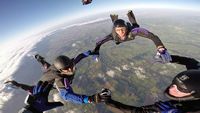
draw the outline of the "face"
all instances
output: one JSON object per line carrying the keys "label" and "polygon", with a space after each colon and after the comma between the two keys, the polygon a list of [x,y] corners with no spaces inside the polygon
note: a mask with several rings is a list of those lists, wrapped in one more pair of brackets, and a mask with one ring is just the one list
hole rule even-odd
{"label": "face", "polygon": [[127,30],[126,27],[117,27],[116,26],[115,31],[120,39],[123,40],[125,40]]}
{"label": "face", "polygon": [[69,75],[73,75],[75,72],[75,66],[71,67],[73,68],[68,68],[61,71],[62,74]]}
{"label": "face", "polygon": [[175,85],[171,85],[171,87],[169,89],[169,94],[175,97],[183,97],[191,95],[193,93],[186,93],[179,91],[176,85],[174,84]]}

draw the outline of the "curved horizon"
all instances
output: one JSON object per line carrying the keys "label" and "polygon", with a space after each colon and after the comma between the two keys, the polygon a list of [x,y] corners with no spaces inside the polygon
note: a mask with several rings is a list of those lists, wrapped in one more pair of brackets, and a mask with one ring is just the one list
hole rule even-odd
{"label": "curved horizon", "polygon": [[[157,25],[157,20],[161,20],[163,19],[167,22],[170,22],[165,24],[163,24],[167,26],[163,26],[162,21],[159,28],[166,27],[172,23],[173,23],[172,26],[179,28],[179,26],[176,26],[175,22],[179,23],[180,19],[185,21],[184,18],[178,16],[178,15],[174,16],[174,14],[179,14],[180,10],[183,17],[186,16],[191,15],[190,14],[196,17],[196,15],[200,15],[199,13],[187,13],[192,10],[186,9],[182,9],[177,7],[173,8],[159,8],[162,6],[156,7],[152,5],[151,4],[151,8],[150,7],[146,7],[146,5],[140,5],[144,8],[138,8],[136,7],[132,8],[133,6],[128,7],[128,5],[125,9],[124,6],[115,10],[110,7],[111,11],[103,10],[96,10],[93,12],[89,12],[85,13],[82,15],[75,16],[71,19],[70,20],[68,16],[62,18],[58,21],[59,20],[52,21],[48,24],[48,28],[47,26],[40,25],[41,28],[43,26],[44,29],[39,29],[33,30],[33,32],[34,36],[28,37],[12,38],[7,42],[11,45],[5,46],[3,48],[1,44],[0,47],[2,47],[2,51],[0,51],[0,57],[1,61],[0,66],[0,78],[1,82],[0,86],[2,86],[4,82],[3,81],[10,78],[14,78],[13,73],[17,70],[21,68],[20,65],[23,61],[26,56],[30,57],[31,56],[30,52],[35,52],[31,50],[33,50],[37,47],[37,43],[38,43],[42,42],[44,38],[45,38],[49,36],[50,38],[53,33],[59,33],[53,31],[58,31],[64,29],[66,29],[65,33],[69,30],[65,28],[73,27],[75,26],[78,28],[84,28],[86,27],[81,27],[81,25],[96,23],[100,21],[106,20],[107,22],[107,18],[111,23],[109,15],[109,17],[105,16],[111,12],[115,12],[124,10],[131,9],[135,12],[136,18],[138,17],[138,22],[143,19],[147,19],[149,23],[142,22],[140,26],[144,26],[148,28],[149,26],[150,25],[153,30],[157,30],[154,25]],[[13,93],[10,93],[10,95],[8,95],[2,91],[0,94],[2,97],[3,102],[1,103],[6,103],[13,95]],[[189,30],[186,32],[183,30],[184,33],[194,33],[192,32],[188,32],[193,30],[195,29],[190,29],[188,25],[189,25],[194,22],[190,21],[192,22],[187,24],[185,28]],[[164,29],[163,33],[167,33],[166,34],[168,38],[168,33],[177,34],[177,31],[167,32]],[[69,25],[57,26],[58,24],[62,24],[66,22],[66,20],[71,23]],[[71,22],[76,19],[82,20],[81,21],[80,23],[73,23]],[[172,20],[165,19],[162,15],[172,18]],[[124,18],[126,14],[123,12],[122,16],[120,11],[120,16]],[[184,40],[183,36],[183,41],[188,41],[189,43],[189,40],[185,39],[189,37],[186,35]],[[53,48],[57,46],[51,46],[53,47],[47,49],[49,50],[53,49],[58,50],[58,49]],[[94,18],[92,20],[91,18],[87,20],[85,17],[90,17]],[[60,42],[59,38],[55,37],[53,38],[59,40],[55,42]],[[173,13],[166,13],[166,11],[173,11]],[[155,33],[158,32],[158,36],[162,36],[163,35],[159,35],[160,31],[156,31]],[[198,22],[198,18],[192,19]],[[64,40],[68,41],[64,34]],[[83,38],[79,37],[81,38],[77,40],[79,41],[84,39]],[[52,40],[52,44],[55,45],[54,40]],[[69,45],[73,47],[72,43],[69,43]],[[94,16],[91,15],[95,15],[94,14],[98,16],[98,18]],[[44,48],[40,46],[39,45],[38,49],[39,51],[39,46],[42,49]],[[99,25],[103,28],[106,26]],[[84,21],[79,18],[86,19]],[[44,52],[45,54],[49,54],[45,51]],[[2,104],[0,108],[5,105],[3,104]],[[198,24],[197,22],[197,26],[195,25],[198,29]],[[172,27],[169,27],[165,29],[169,29]],[[148,9],[154,9],[152,11]],[[159,13],[155,12],[153,11],[158,11]],[[48,29],[50,28],[56,28],[54,29]],[[88,30],[89,33],[92,30]],[[27,33],[26,35],[32,35]],[[159,14],[157,15],[152,15],[154,14]],[[97,28],[99,27],[93,27],[95,28],[93,29]],[[63,44],[65,46],[68,44]],[[140,10],[140,9],[144,9],[145,10]],[[103,14],[104,16],[100,15]],[[44,32],[42,31],[47,30]],[[197,36],[198,38],[198,35],[194,35]],[[71,38],[70,36],[68,39]],[[174,17],[175,20],[173,20]],[[6,97],[6,99],[3,98]],[[178,20],[176,19],[179,18]],[[36,34],[39,33],[41,34]]]}
{"label": "curved horizon", "polygon": [[[134,2],[129,0],[125,0],[125,4],[121,4],[120,5],[121,1],[113,3],[112,1],[108,2],[101,2],[97,0],[95,1],[91,4],[87,6],[82,6],[82,4],[76,1],[77,2],[67,2],[65,7],[62,6],[62,12],[59,13],[55,11],[53,14],[52,12],[56,8],[50,9],[52,8],[45,8],[45,13],[47,13],[48,14],[43,17],[41,17],[41,20],[38,16],[35,20],[34,18],[39,15],[42,16],[39,12],[43,12],[41,10],[33,12],[33,17],[29,14],[34,10],[33,4],[31,11],[30,9],[30,12],[24,12],[24,8],[23,7],[20,11],[25,13],[19,18],[21,19],[15,18],[13,22],[13,20],[9,18],[8,14],[2,14],[3,16],[6,15],[4,20],[10,20],[10,23],[1,23],[3,20],[0,19],[1,27],[0,29],[1,37],[0,39],[2,44],[11,40],[19,38],[25,38],[43,31],[47,29],[62,23],[67,22],[76,18],[79,18],[91,15],[105,12],[109,10],[110,11],[126,9],[139,9],[143,8],[164,9],[176,9],[181,10],[196,11],[200,11],[198,7],[194,4],[199,1],[194,0],[192,1],[179,4],[180,0],[176,0],[176,2],[161,2],[157,0],[152,1],[150,2],[146,2],[148,1],[144,0],[141,2]],[[76,4],[75,7],[77,4],[77,9],[71,6],[68,8],[70,3],[72,4]],[[101,9],[101,7],[105,6],[106,3],[106,8]],[[7,12],[11,13],[10,16],[15,15],[10,12],[9,11]],[[45,4],[49,5],[53,4],[47,3]],[[58,3],[54,5],[61,5]],[[34,13],[39,13],[38,15],[34,14]],[[27,18],[27,16],[31,16],[31,17]],[[72,10],[69,11],[70,7]],[[20,24],[23,23],[24,25]]]}

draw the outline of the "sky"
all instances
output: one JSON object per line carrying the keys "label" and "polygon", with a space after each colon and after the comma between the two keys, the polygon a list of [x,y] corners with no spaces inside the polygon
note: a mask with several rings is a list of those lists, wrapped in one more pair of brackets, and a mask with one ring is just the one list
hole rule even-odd
{"label": "sky", "polygon": [[200,2],[199,0],[166,0],[168,1],[160,0],[93,0],[92,4],[86,5],[82,5],[81,0],[0,0],[0,44],[17,38],[27,37],[31,35],[39,32],[55,25],[62,22],[71,20],[74,18],[82,16],[89,14],[100,12],[104,12],[110,10],[117,9],[121,9],[129,7],[157,7],[161,7],[189,9],[199,10]]}

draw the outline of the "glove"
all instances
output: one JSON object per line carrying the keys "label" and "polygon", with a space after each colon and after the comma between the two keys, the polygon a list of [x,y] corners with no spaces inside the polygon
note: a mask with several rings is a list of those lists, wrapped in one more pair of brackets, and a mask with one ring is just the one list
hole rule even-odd
{"label": "glove", "polygon": [[95,103],[106,102],[110,100],[111,98],[111,91],[108,89],[104,88],[101,90],[102,91],[98,93],[88,97],[90,98],[88,99],[89,103]]}
{"label": "glove", "polygon": [[157,52],[154,58],[155,58],[156,62],[166,63],[170,63],[168,62],[172,61],[172,59],[166,48],[162,47],[160,48],[159,49],[158,47]]}
{"label": "glove", "polygon": [[32,90],[30,95],[29,96],[30,99],[29,100],[28,98],[26,103],[28,103],[30,107],[35,109],[40,112],[41,112],[55,108],[61,106],[62,106],[64,105],[60,102],[48,102],[48,96],[50,91],[53,86],[54,85],[47,83],[49,82],[45,82],[39,81],[36,86],[34,86]]}
{"label": "glove", "polygon": [[161,113],[182,113],[181,110],[178,109],[173,106],[172,105],[170,102],[159,102],[157,103],[156,104],[156,105],[160,110]]}
{"label": "glove", "polygon": [[12,88],[16,89],[20,87],[20,84],[17,82],[13,80],[9,80],[11,81],[7,81],[3,84],[6,84],[6,87],[11,88]]}
{"label": "glove", "polygon": [[44,59],[44,57],[43,57],[38,54],[37,54],[34,56],[35,58],[38,62],[42,62]]}
{"label": "glove", "polygon": [[93,61],[94,59],[97,63],[98,62],[99,52],[91,52],[91,50],[89,50],[83,53],[87,58],[90,54],[91,55],[93,56]]}
{"label": "glove", "polygon": [[93,55],[93,60],[97,62],[99,61],[99,55]]}
{"label": "glove", "polygon": [[92,53],[91,50],[89,50],[85,52],[82,53],[86,56],[92,55],[90,54]]}

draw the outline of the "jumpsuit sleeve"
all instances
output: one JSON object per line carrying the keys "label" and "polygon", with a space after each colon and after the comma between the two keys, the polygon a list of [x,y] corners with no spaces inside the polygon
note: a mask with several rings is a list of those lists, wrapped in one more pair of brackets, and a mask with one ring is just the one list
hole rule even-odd
{"label": "jumpsuit sleeve", "polygon": [[58,90],[61,97],[63,99],[66,101],[67,101],[77,104],[81,104],[88,103],[88,96],[74,93],[72,87],[69,85],[66,87],[63,82],[63,78],[58,78],[60,79],[56,79],[55,82],[57,90]]}
{"label": "jumpsuit sleeve", "polygon": [[172,59],[171,63],[175,63],[179,64],[184,65],[186,66],[187,70],[192,69],[200,69],[200,63],[196,60],[194,58],[190,58],[176,55],[171,55]]}
{"label": "jumpsuit sleeve", "polygon": [[[164,105],[160,103],[164,103],[160,101],[153,104],[139,107],[127,105],[120,102],[116,101],[112,99],[110,100],[107,103],[106,101],[106,105],[107,105],[113,109],[110,110],[115,110],[112,108],[115,108],[124,113],[162,113],[160,112],[165,113],[163,112],[167,110],[171,111],[169,110],[177,110],[175,111],[179,110],[173,106],[173,104],[168,105],[166,106],[162,106]],[[168,103],[170,102],[165,101]],[[166,113],[168,113],[167,111]],[[166,109],[167,108],[169,109]]]}
{"label": "jumpsuit sleeve", "polygon": [[[73,58],[73,62],[74,62],[74,64],[76,64],[81,61],[81,60],[89,56],[89,55],[86,55],[86,54],[82,53],[78,55],[75,58]],[[88,51],[89,52],[89,51]],[[89,53],[88,54],[89,54]]]}
{"label": "jumpsuit sleeve", "polygon": [[164,47],[164,45],[157,35],[156,35],[144,28],[137,27],[139,28],[135,28],[131,30],[132,34],[135,36],[140,36],[146,38],[147,38],[153,41],[157,48],[162,47]]}
{"label": "jumpsuit sleeve", "polygon": [[101,40],[96,42],[96,46],[95,47],[94,52],[99,52],[101,45],[111,40],[114,40],[111,34],[109,35],[108,35]]}
{"label": "jumpsuit sleeve", "polygon": [[26,84],[23,84],[19,83],[19,88],[20,88],[26,91],[31,92],[33,88],[33,86],[30,86]]}
{"label": "jumpsuit sleeve", "polygon": [[46,60],[42,60],[41,63],[44,68],[47,69],[51,66],[50,63],[49,64]]}
{"label": "jumpsuit sleeve", "polygon": [[45,57],[40,56],[38,57],[40,58],[36,59],[42,66],[46,71],[51,65],[51,64],[47,62],[44,58]]}

